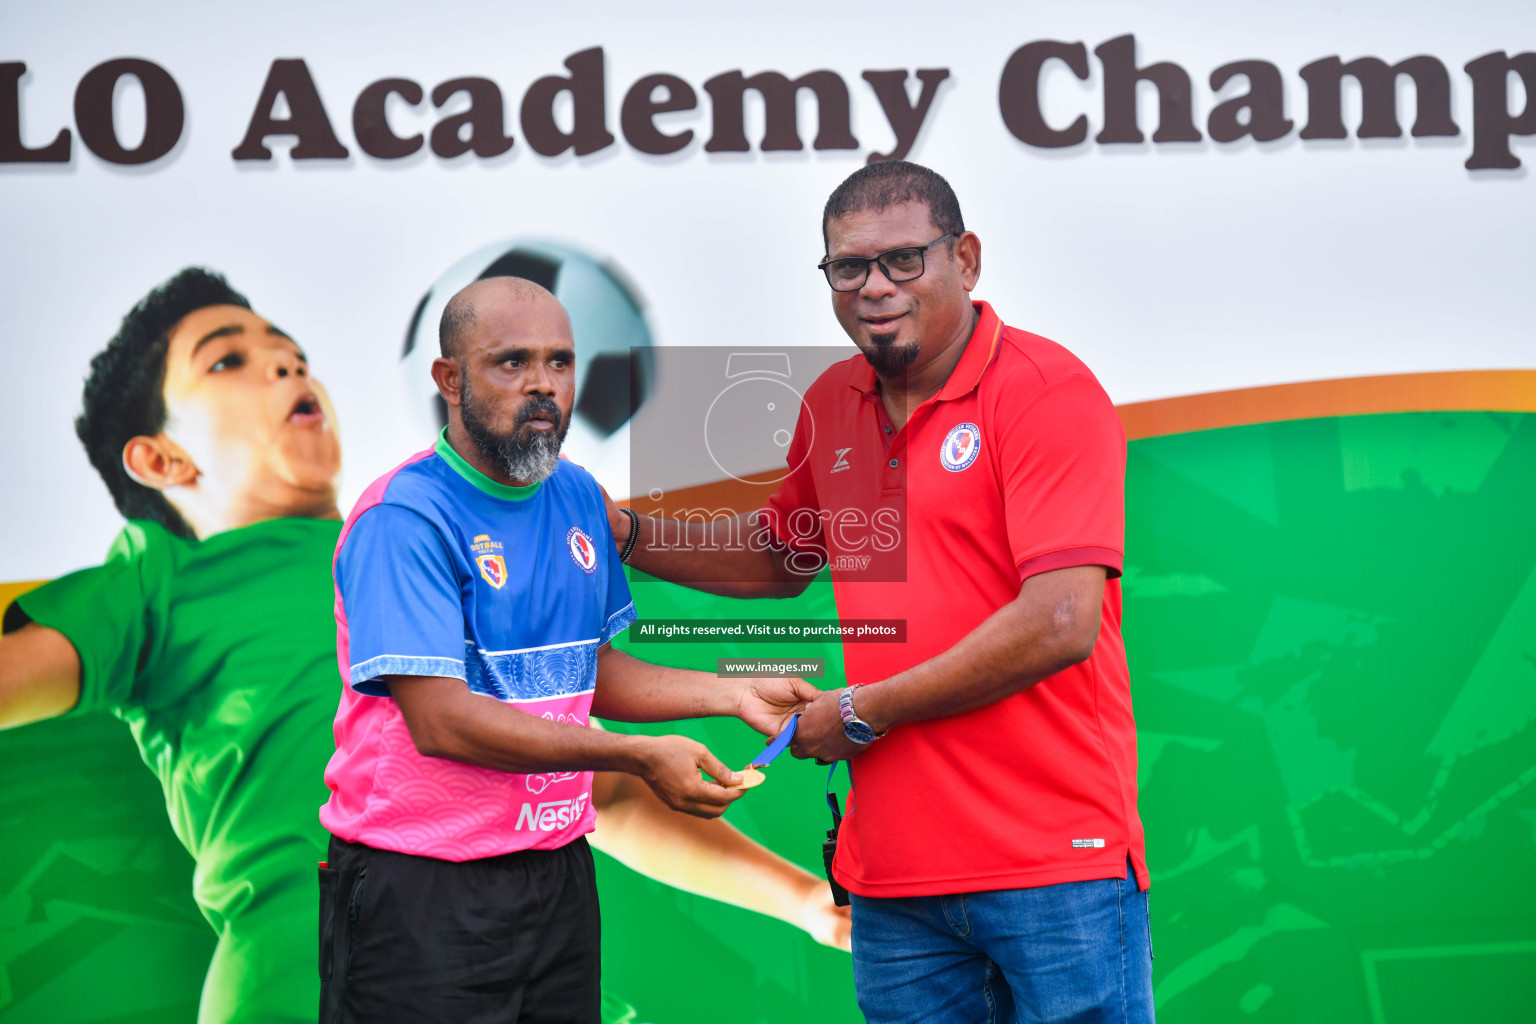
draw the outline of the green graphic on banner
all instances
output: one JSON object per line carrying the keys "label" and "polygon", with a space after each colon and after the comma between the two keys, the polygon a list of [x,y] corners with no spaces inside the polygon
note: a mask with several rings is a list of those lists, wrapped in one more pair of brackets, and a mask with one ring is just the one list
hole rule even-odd
{"label": "green graphic on banner", "polygon": [[[1132,441],[1129,449],[1125,626],[1140,739],[1141,804],[1151,865],[1156,997],[1163,1022],[1367,1022],[1389,1024],[1522,1019],[1536,1000],[1536,896],[1525,882],[1536,856],[1536,415],[1429,413],[1310,420]],[[0,735],[0,1022],[191,1022],[214,939],[190,897],[192,862],[170,832],[162,795],[121,721],[103,715],[26,727]],[[785,923],[673,889],[600,856],[608,1020],[633,1023],[858,1022],[848,957]],[[728,816],[743,832],[819,874],[825,770],[782,757]],[[642,617],[653,619],[835,619],[826,585],[793,602],[731,602],[649,581],[633,587]],[[647,660],[716,671],[721,658],[824,658],[824,687],[843,681],[839,648],[747,641],[629,645]],[[763,743],[737,723],[705,721],[651,730],[693,734],[733,766],[746,765]]]}
{"label": "green graphic on banner", "polygon": [[1140,741],[1141,804],[1154,880],[1155,992],[1165,1021],[1371,1021],[1377,1024],[1520,1019],[1536,999],[1536,898],[1523,880],[1536,858],[1536,635],[1536,417],[1512,414],[1430,413],[1302,421],[1144,440],[1131,445],[1125,616]]}
{"label": "green graphic on banner", "polygon": [[55,1024],[95,1021],[129,1024],[193,1021],[216,937],[192,899],[192,860],[170,829],[160,784],[144,765],[127,727],[115,717],[99,715],[40,723],[0,735],[0,995],[0,1019],[9,1024]]}

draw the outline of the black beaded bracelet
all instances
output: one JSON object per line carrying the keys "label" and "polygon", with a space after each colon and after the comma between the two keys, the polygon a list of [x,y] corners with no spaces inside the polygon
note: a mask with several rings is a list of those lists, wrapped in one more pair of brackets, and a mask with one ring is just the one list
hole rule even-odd
{"label": "black beaded bracelet", "polygon": [[621,564],[627,564],[638,541],[640,516],[633,509],[621,506],[620,511],[629,517],[631,526],[629,536],[620,555]]}

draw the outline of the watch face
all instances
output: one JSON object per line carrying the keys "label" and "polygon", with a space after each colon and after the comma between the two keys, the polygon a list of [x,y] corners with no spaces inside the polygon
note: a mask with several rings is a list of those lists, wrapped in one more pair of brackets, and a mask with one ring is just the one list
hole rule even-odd
{"label": "watch face", "polygon": [[854,722],[844,722],[845,735],[852,741],[860,744],[870,744],[875,737],[873,730],[863,722]]}

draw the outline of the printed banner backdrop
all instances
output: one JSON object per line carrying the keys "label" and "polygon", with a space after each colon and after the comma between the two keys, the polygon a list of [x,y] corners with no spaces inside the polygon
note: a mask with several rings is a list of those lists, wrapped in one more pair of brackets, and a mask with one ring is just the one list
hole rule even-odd
{"label": "printed banner backdrop", "polygon": [[[100,564],[124,524],[72,430],[90,361],[141,295],[186,265],[213,267],[303,346],[340,422],[343,511],[368,482],[429,442],[441,415],[426,375],[446,297],[486,271],[549,283],[573,313],[581,392],[568,449],[619,497],[666,512],[685,499],[631,492],[629,413],[664,416],[670,347],[844,346],[817,271],[819,209],[837,182],[874,155],[903,154],[948,176],[984,249],[980,296],[1011,323],[1063,342],[1091,365],[1123,413],[1129,440],[1125,606],[1152,886],[1156,1003],[1168,1022],[1516,1020],[1536,997],[1536,901],[1521,884],[1536,848],[1536,341],[1530,297],[1536,144],[1536,12],[1516,4],[1213,4],[975,5],[956,18],[911,3],[844,11],[793,0],[727,16],[703,4],[522,9],[504,3],[269,5],[222,9],[167,3],[29,5],[0,13],[0,420],[12,441],[1,454],[0,607],[44,581]],[[218,1018],[203,988],[218,937],[194,899],[194,869],[125,707],[0,733],[0,1022],[163,1022]],[[801,907],[733,905],[670,884],[655,860],[600,857],[606,1019],[616,1022],[857,1021],[848,954],[817,942]],[[825,770],[786,762],[726,816],[744,836],[819,875]],[[824,580],[794,602],[734,603],[640,578],[633,584],[641,618],[831,618],[837,613]],[[763,643],[641,644],[619,642],[647,660],[713,670],[720,656],[806,656],[807,646]],[[703,740],[730,764],[746,763],[761,741],[737,723],[666,726]],[[744,501],[706,469],[668,486]],[[840,651],[826,645],[822,686],[842,683]],[[334,707],[337,680],[305,699]]]}

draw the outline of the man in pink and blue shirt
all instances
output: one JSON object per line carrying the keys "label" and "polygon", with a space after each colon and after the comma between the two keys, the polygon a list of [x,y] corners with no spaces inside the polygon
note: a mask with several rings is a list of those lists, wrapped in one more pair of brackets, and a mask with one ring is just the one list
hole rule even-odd
{"label": "man in pink and blue shirt", "polygon": [[592,769],[638,774],[674,809],[713,818],[741,794],[737,777],[700,744],[681,736],[628,736],[589,728],[589,714],[629,722],[730,714],[771,735],[818,692],[800,679],[734,680],[648,665],[608,646],[636,617],[598,485],[584,470],[557,456],[574,400],[574,342],[564,310],[549,292],[525,280],[493,277],[470,286],[449,302],[433,375],[449,408],[449,424],[434,447],[414,456],[366,489],[343,528],[334,566],[339,667],[345,684],[335,726],[337,750],[325,773],[331,795],[320,816],[333,837],[321,877],[321,1021],[597,1022],[599,1018],[599,918],[592,857],[584,836],[593,828]]}

